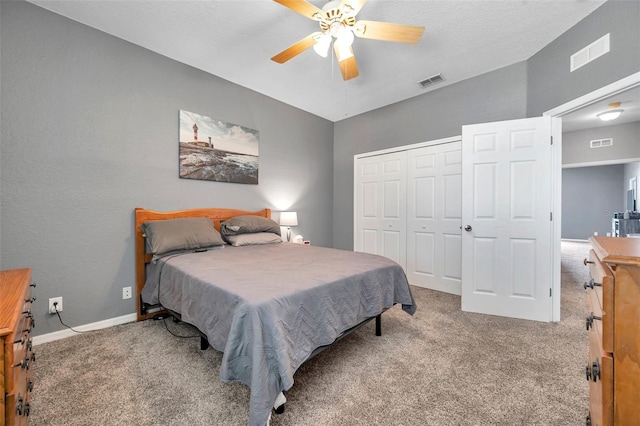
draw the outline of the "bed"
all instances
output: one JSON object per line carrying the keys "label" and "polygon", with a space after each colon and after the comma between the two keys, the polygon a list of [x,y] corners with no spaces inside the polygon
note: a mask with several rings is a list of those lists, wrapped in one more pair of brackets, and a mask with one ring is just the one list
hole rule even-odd
{"label": "bed", "polygon": [[158,212],[137,208],[135,212],[136,279],[138,321],[156,316],[161,309],[196,327],[202,335],[202,348],[212,347],[223,353],[220,377],[223,382],[240,382],[250,387],[249,425],[261,426],[267,424],[277,399],[293,386],[294,372],[308,359],[368,321],[376,320],[376,334],[381,335],[381,313],[398,303],[411,316],[417,308],[403,270],[398,264],[384,257],[362,253],[281,242],[279,227],[271,218],[270,209],[253,212],[231,209],[197,209],[167,212]]}

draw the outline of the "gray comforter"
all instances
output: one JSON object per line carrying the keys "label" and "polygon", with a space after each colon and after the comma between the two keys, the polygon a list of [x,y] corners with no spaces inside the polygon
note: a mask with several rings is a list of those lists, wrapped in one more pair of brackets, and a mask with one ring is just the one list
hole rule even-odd
{"label": "gray comforter", "polygon": [[227,246],[205,252],[169,256],[148,266],[148,278],[141,297],[145,303],[160,303],[165,307],[181,314],[184,321],[194,325],[205,334],[213,347],[224,353],[220,375],[224,382],[239,381],[251,388],[249,420],[251,426],[266,425],[277,395],[293,386],[294,373],[316,348],[330,344],[344,331],[398,303],[411,315],[415,312],[416,306],[403,270],[397,263],[380,256],[341,250],[283,243],[237,247]]}

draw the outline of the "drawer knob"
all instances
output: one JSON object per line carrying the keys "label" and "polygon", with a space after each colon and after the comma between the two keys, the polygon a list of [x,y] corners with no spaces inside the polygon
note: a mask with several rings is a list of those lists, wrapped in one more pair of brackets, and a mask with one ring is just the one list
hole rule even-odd
{"label": "drawer knob", "polygon": [[30,393],[31,392],[33,391],[34,383],[30,378],[27,383],[27,389]]}
{"label": "drawer knob", "polygon": [[586,371],[586,380],[589,381],[591,380],[591,367],[592,366],[588,365],[586,367],[585,373]]}
{"label": "drawer knob", "polygon": [[585,425],[586,426],[592,426],[591,420],[590,413],[589,413],[586,418]]}
{"label": "drawer knob", "polygon": [[14,366],[16,367],[20,367],[24,369],[29,370],[29,358],[27,354],[24,359],[19,363]]}
{"label": "drawer knob", "polygon": [[587,266],[589,264],[595,264],[595,262],[587,260],[585,257],[583,260],[584,265]]}
{"label": "drawer knob", "polygon": [[586,330],[588,331],[593,325],[593,321],[596,320],[602,320],[602,318],[598,316],[594,316],[592,312],[591,314],[590,313],[586,318]]}
{"label": "drawer knob", "polygon": [[18,396],[18,398],[16,402],[16,412],[18,415],[22,415],[23,413],[23,398],[20,396]]}
{"label": "drawer knob", "polygon": [[24,407],[24,415],[28,417],[30,414],[30,404],[31,403],[27,402]]}
{"label": "drawer knob", "polygon": [[594,287],[602,287],[602,284],[600,283],[596,283],[593,278],[589,281],[584,283],[584,289],[591,288],[593,291]]}
{"label": "drawer knob", "polygon": [[597,382],[598,378],[600,378],[600,368],[598,360],[597,360],[592,363],[592,378],[593,382]]}
{"label": "drawer knob", "polygon": [[35,288],[37,285],[35,282],[33,282],[30,284],[30,288],[31,287]]}
{"label": "drawer knob", "polygon": [[14,341],[14,344],[21,343],[19,344],[23,344],[25,343],[25,339],[23,335],[20,339]]}

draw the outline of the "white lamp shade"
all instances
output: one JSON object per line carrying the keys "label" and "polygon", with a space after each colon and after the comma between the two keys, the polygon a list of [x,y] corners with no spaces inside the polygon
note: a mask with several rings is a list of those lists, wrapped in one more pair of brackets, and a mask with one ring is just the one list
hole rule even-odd
{"label": "white lamp shade", "polygon": [[297,216],[297,212],[290,211],[280,212],[280,219],[279,224],[283,226],[297,226],[298,224]]}
{"label": "white lamp shade", "polygon": [[317,39],[316,44],[313,45],[313,48],[316,53],[322,57],[327,57],[331,43],[332,39],[331,35],[327,34],[323,34]]}
{"label": "white lamp shade", "polygon": [[338,31],[337,34],[336,39],[336,43],[346,46],[351,46],[353,43],[354,39],[354,35],[352,31],[346,27],[345,26],[341,26]]}

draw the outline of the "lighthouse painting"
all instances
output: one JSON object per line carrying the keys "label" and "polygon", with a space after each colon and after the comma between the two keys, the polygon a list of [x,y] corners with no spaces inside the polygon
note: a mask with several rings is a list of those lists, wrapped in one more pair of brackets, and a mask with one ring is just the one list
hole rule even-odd
{"label": "lighthouse painting", "polygon": [[259,131],[242,126],[219,120],[180,109],[179,126],[179,178],[250,184],[258,184],[259,144]]}

